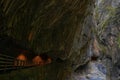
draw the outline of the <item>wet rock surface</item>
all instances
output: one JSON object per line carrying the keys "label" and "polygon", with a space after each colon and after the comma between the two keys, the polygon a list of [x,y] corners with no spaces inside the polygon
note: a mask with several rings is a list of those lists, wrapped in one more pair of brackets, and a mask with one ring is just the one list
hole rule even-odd
{"label": "wet rock surface", "polygon": [[106,66],[100,61],[93,61],[91,62],[90,62],[86,65],[87,67],[81,70],[82,69],[76,70],[78,71],[72,74],[72,79],[67,79],[70,80],[107,80],[106,77]]}
{"label": "wet rock surface", "polygon": [[[36,0],[16,0],[18,1],[12,0],[7,1],[5,0],[1,0],[0,3],[0,35],[6,35],[11,37],[19,41],[26,47],[31,48],[34,52],[36,54],[46,53],[47,54],[54,59],[53,63],[49,64],[49,66],[40,67],[36,68],[33,68],[33,70],[27,69],[27,71],[20,70],[22,71],[20,72],[10,73],[12,77],[17,76],[13,79],[20,80],[18,79],[35,80],[71,80],[120,80],[120,44],[120,0],[64,0],[63,1],[57,0],[49,0],[51,1],[43,0],[44,1]],[[28,73],[34,71],[34,76],[31,77],[32,73]],[[1,78],[4,80],[8,80],[9,79]],[[39,74],[37,74],[37,69],[39,72]],[[22,75],[22,73],[26,74],[27,75]],[[15,73],[19,73],[16,76]],[[7,43],[6,46],[8,46]],[[12,53],[15,54],[17,53]]]}

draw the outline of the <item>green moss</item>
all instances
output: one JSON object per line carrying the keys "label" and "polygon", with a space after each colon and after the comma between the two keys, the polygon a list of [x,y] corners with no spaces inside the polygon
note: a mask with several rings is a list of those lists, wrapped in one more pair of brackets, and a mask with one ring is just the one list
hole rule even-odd
{"label": "green moss", "polygon": [[100,50],[103,52],[101,53],[106,53],[107,49],[105,46],[99,44]]}
{"label": "green moss", "polygon": [[115,12],[115,8],[111,6],[107,6],[106,9],[111,12]]}

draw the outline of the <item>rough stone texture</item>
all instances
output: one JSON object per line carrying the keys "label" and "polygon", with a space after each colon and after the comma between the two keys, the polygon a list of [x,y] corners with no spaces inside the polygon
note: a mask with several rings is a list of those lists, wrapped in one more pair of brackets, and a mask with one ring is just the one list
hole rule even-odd
{"label": "rough stone texture", "polygon": [[72,73],[74,74],[70,77],[73,78],[69,80],[107,80],[106,77],[106,69],[105,65],[103,65],[99,60],[98,62],[94,61],[92,62],[90,62],[87,66],[86,64],[87,67],[83,69],[86,69],[82,71],[82,68],[79,68],[79,71],[75,73]]}
{"label": "rough stone texture", "polygon": [[[0,36],[7,35],[13,38],[22,42],[23,46],[27,47],[33,50],[36,54],[47,53],[50,57],[55,58],[54,62],[48,65],[30,69],[23,70],[12,72],[8,75],[4,75],[0,75],[0,79],[7,80],[63,80],[120,80],[120,62],[119,64],[120,56],[120,28],[120,8],[119,3],[120,5],[120,0],[64,0],[42,0],[44,1],[38,0],[0,0]],[[7,78],[3,77],[6,76],[10,76]],[[33,71],[33,76],[32,74]]]}
{"label": "rough stone texture", "polygon": [[[71,79],[67,79],[70,80],[119,80],[120,78],[120,70],[119,66],[120,66],[119,62],[120,58],[119,52],[120,50],[119,43],[120,29],[119,24],[120,26],[119,18],[120,10],[119,3],[120,5],[120,0],[115,0],[117,1],[111,0],[98,0],[97,2],[96,0],[95,7],[93,16],[90,20],[88,19],[84,21],[89,21],[90,23],[86,26],[90,25],[91,23],[95,23],[93,24],[92,25],[93,29],[92,30],[92,36],[89,38],[93,38],[92,39],[89,45],[87,45],[88,53],[89,54],[84,56],[87,56],[88,64],[84,64],[84,66],[79,64],[78,66],[77,64],[77,68],[75,73],[73,72]],[[75,43],[80,45],[80,46],[76,48],[76,47],[72,50],[74,51],[82,45],[84,41],[83,39],[82,42],[78,43]],[[98,58],[95,62],[91,61],[93,59],[92,56]],[[76,57],[74,61],[77,60],[76,63],[76,64],[79,63],[79,59],[78,61]],[[86,29],[88,34],[90,34],[87,29],[87,27]],[[79,58],[81,62],[81,57],[79,57]],[[75,51],[78,52],[80,51]],[[94,21],[92,22],[90,21]],[[85,51],[87,51],[86,49]]]}
{"label": "rough stone texture", "polygon": [[23,0],[17,1],[11,0],[7,1],[5,0],[1,0],[1,5],[0,3],[1,9],[1,16],[5,18],[0,21],[4,21],[6,24],[5,28],[7,28],[6,32],[4,33],[12,37],[23,42],[23,44],[24,44],[38,53],[45,52],[52,50],[62,50],[66,51],[66,54],[69,53],[70,48],[74,38],[74,34],[76,31],[76,29],[79,25],[81,21],[81,24],[83,20],[86,15],[86,10],[88,7],[87,5],[93,1],[89,2],[88,0],[83,1],[79,0],[74,1],[72,0],[69,1],[67,0],[59,1],[61,0],[51,0],[49,1],[45,0],[41,2],[40,0]]}
{"label": "rough stone texture", "polygon": [[[118,65],[120,57],[119,52],[119,48],[118,39],[120,35],[119,24],[120,23],[119,20],[119,8],[120,0],[115,0],[117,1],[111,0],[103,0],[105,1],[101,1],[97,7],[98,9],[96,10],[100,13],[95,13],[99,16],[97,21],[99,21],[95,23],[97,23],[97,29],[101,30],[98,33],[99,38],[98,36],[99,40],[100,38],[99,44],[102,45],[101,48],[101,52],[104,53],[105,57],[103,60],[105,61],[104,63],[106,64],[107,70],[107,76],[106,74],[107,80],[120,80],[118,79],[119,77],[119,71],[118,67],[116,70],[116,68],[119,64]],[[108,3],[105,2],[107,1]]]}
{"label": "rough stone texture", "polygon": [[[22,42],[23,46],[27,47],[33,50],[36,54],[47,53],[52,59],[55,55],[55,57],[61,60],[62,61],[52,61],[54,62],[48,66],[50,67],[44,66],[43,70],[40,66],[40,69],[36,68],[36,70],[40,71],[39,74],[34,75],[35,76],[35,80],[41,79],[39,80],[46,80],[44,79],[51,80],[65,80],[66,76],[70,75],[71,72],[73,67],[72,66],[72,64],[76,63],[73,66],[78,67],[75,65],[80,65],[84,64],[89,61],[88,60],[89,57],[87,56],[89,52],[87,50],[89,46],[91,35],[91,29],[92,24],[89,24],[92,17],[89,15],[93,14],[90,12],[93,8],[94,3],[93,0],[89,1],[89,0],[50,0],[42,0],[44,1],[38,0],[1,0],[0,3],[0,12],[1,16],[0,21],[4,22],[6,24],[1,23],[0,26],[5,28],[5,31],[1,30],[0,36],[3,35],[7,35],[17,40]],[[29,75],[31,75],[26,71],[22,71],[18,74],[21,75],[21,78],[16,75],[13,73],[11,73],[12,78],[14,76],[16,77],[11,80],[20,79],[26,79],[31,80]],[[81,46],[77,49],[79,50],[75,55],[74,50],[71,50],[71,48],[77,46],[73,43],[75,38],[75,40],[79,40],[75,36],[79,31],[79,35],[80,41],[79,39]],[[28,72],[32,73],[31,69],[28,69]],[[22,72],[26,73],[26,75],[22,76]],[[74,57],[77,57],[77,60],[74,60]],[[62,54],[58,52],[63,51]],[[79,59],[78,63],[75,62]],[[87,30],[89,32],[89,36],[87,32]],[[3,79],[7,80],[5,78],[1,78]],[[89,19],[89,21],[85,20]],[[51,54],[48,53],[51,52]],[[90,27],[87,26],[89,25]],[[42,76],[43,78],[40,77]]]}

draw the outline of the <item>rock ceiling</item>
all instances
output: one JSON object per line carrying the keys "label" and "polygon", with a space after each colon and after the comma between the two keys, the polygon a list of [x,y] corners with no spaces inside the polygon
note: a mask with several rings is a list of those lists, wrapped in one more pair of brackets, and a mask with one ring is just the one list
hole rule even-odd
{"label": "rock ceiling", "polygon": [[73,42],[74,37],[76,30],[79,26],[78,26],[84,19],[87,14],[87,8],[89,7],[88,4],[90,4],[89,0],[61,0],[63,1],[57,0],[15,0],[1,0],[0,3],[0,20],[1,22],[0,27],[1,29],[0,34],[4,34],[9,35],[9,36],[22,42],[22,44],[28,47],[33,49],[37,53],[50,51],[51,50],[56,51],[61,50],[69,52]]}

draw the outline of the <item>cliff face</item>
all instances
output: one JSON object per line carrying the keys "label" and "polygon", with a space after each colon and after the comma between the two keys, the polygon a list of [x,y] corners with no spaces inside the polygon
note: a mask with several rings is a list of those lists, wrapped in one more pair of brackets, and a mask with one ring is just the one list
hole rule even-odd
{"label": "cliff face", "polygon": [[[93,17],[89,20],[90,19],[84,20],[90,22],[87,26],[87,27],[91,25],[89,24],[92,24],[92,28],[91,30],[92,36],[88,36],[91,38],[90,43],[90,44],[85,46],[88,48],[84,51],[88,51],[87,55],[83,54],[88,57],[88,59],[87,59],[89,62],[83,66],[80,66],[80,63],[79,66],[72,75],[72,79],[75,80],[110,80],[119,80],[120,78],[120,74],[119,70],[120,64],[119,65],[120,55],[119,53],[120,49],[119,44],[120,28],[119,23],[120,25],[119,19],[120,15],[119,17],[120,11],[119,6],[120,2],[119,0],[113,1],[115,0],[97,0],[95,3],[94,12],[93,10],[93,15],[90,16]],[[90,29],[88,31],[86,27],[87,32],[87,35],[91,34],[89,33]],[[86,40],[82,40],[80,44],[81,45]],[[84,59],[80,59],[81,57],[79,57],[80,60],[81,61]],[[73,50],[74,52],[78,47]],[[79,63],[77,59],[76,63]],[[84,26],[85,28],[86,26],[86,25]],[[77,51],[78,53],[80,52],[78,51]],[[75,59],[74,62],[76,59],[75,57]],[[83,58],[83,55],[82,57]],[[90,57],[90,60],[89,58]]]}
{"label": "cliff face", "polygon": [[[38,0],[8,0],[10,1],[4,0],[0,0],[0,36],[7,35],[21,42],[23,46],[31,49],[37,54],[46,53],[55,60],[51,64],[44,66],[39,67],[26,70],[21,70],[21,72],[13,71],[10,75],[9,79],[14,80],[21,80],[25,79],[30,80],[83,80],[120,80],[120,62],[119,64],[120,56],[119,52],[120,50],[120,24],[119,20],[120,16],[120,0],[90,0],[92,1],[86,0],[65,0],[61,1],[57,0],[49,0],[51,1],[43,0],[44,1]],[[2,78],[8,80],[3,77],[7,75],[3,75]],[[22,75],[19,78],[18,75]],[[33,76],[32,74],[33,71]]]}
{"label": "cliff face", "polygon": [[[97,17],[94,18],[96,18],[95,21],[97,21],[96,24],[97,25],[96,28],[98,32],[97,31],[97,36],[100,36],[98,37],[99,39],[99,45],[104,56],[104,59],[107,71],[106,79],[109,80],[119,80],[120,78],[119,73],[120,75],[119,70],[119,61],[120,57],[119,52],[120,51],[119,44],[120,29],[118,28],[120,28],[119,23],[120,25],[119,19],[120,15],[119,17],[119,10],[120,12],[119,8],[120,0],[112,1],[114,0],[105,0],[103,1],[99,1],[99,3],[95,5],[97,6],[95,12],[95,13]],[[105,2],[107,1],[107,3]]]}

